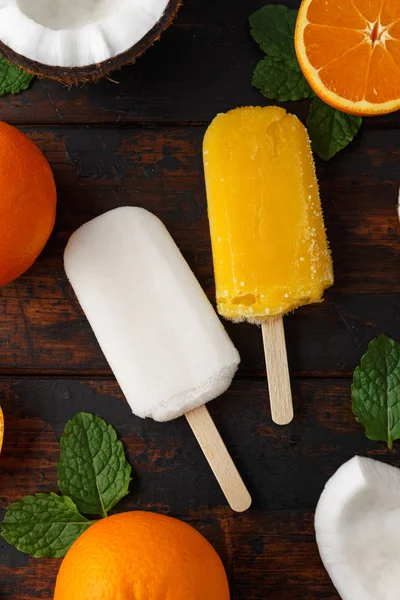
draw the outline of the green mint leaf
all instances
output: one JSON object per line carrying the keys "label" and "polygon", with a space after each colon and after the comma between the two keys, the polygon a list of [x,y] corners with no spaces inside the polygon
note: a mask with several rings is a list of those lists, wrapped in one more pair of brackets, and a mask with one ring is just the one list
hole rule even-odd
{"label": "green mint leaf", "polygon": [[254,13],[249,17],[249,21],[251,29],[251,34],[253,38],[260,46],[263,51],[270,56],[282,57],[284,55],[291,56],[295,56],[294,41],[294,32],[298,11],[286,7],[282,5],[267,5]]}
{"label": "green mint leaf", "polygon": [[315,98],[312,102],[307,120],[307,126],[313,149],[323,160],[328,160],[345,147],[352,141],[362,125],[362,118],[357,116],[346,114],[331,107],[318,98]]}
{"label": "green mint leaf", "polygon": [[54,494],[38,494],[34,496],[27,496],[7,508],[2,525],[2,535],[8,543],[15,546],[19,550],[38,558],[45,557],[62,558],[76,539],[94,523],[89,521],[79,513],[71,498]]}
{"label": "green mint leaf", "polygon": [[257,64],[251,83],[262,92],[261,93],[269,99],[281,101],[294,101],[312,97],[314,94],[307,81],[304,77],[298,64],[296,57],[288,56],[277,57],[267,56]]}
{"label": "green mint leaf", "polygon": [[299,66],[294,49],[294,30],[298,11],[289,9],[282,5],[267,5],[250,16],[251,35],[267,55],[256,67],[253,75],[252,84],[261,91],[263,95],[272,100],[285,101],[293,101],[311,97],[314,95]]}
{"label": "green mint leaf", "polygon": [[0,56],[0,97],[9,94],[17,94],[27,89],[34,78],[34,75],[28,73],[16,66],[11,64],[4,58]]}
{"label": "green mint leaf", "polygon": [[91,414],[82,412],[77,414],[72,420],[68,422],[60,441],[60,461],[57,467],[59,480],[58,484],[62,493],[71,497],[81,512],[85,514],[106,516],[119,500],[128,494],[131,471],[131,467],[126,459],[122,442],[118,440],[116,432],[112,426],[107,424],[101,418]]}
{"label": "green mint leaf", "polygon": [[394,441],[400,438],[400,344],[384,335],[380,335],[369,344],[367,353],[362,357],[360,366],[355,369],[351,391],[352,397],[352,408],[357,420],[365,426],[366,436],[372,440],[387,442],[390,449]]}

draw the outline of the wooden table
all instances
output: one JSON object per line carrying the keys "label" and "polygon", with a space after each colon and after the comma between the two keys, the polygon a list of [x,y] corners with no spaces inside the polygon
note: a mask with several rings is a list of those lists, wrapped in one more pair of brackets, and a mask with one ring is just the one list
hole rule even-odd
{"label": "wooden table", "polygon": [[[126,447],[135,473],[130,496],[118,505],[119,510],[148,509],[180,517],[200,530],[214,545],[226,564],[233,600],[338,600],[338,596],[321,564],[314,538],[313,513],[326,479],[346,460],[356,454],[373,456],[399,465],[397,454],[387,452],[382,444],[369,442],[351,414],[349,389],[353,370],[371,339],[383,332],[400,339],[399,225],[396,214],[400,156],[399,114],[368,120],[351,146],[328,163],[316,160],[325,215],[334,260],[336,281],[323,304],[304,308],[285,318],[296,415],[292,425],[278,428],[270,420],[260,332],[255,326],[226,325],[243,358],[240,371],[231,389],[209,408],[253,496],[253,508],[243,515],[231,513],[184,419],[162,424],[133,416],[119,390],[63,273],[62,253],[70,234],[85,221],[119,205],[141,205],[153,211],[163,219],[211,300],[215,295],[202,168],[201,145],[205,127],[216,113],[239,105],[267,103],[251,85],[252,69],[262,55],[248,34],[247,15],[263,5],[263,0],[186,0],[175,24],[144,57],[109,80],[70,90],[55,82],[38,79],[24,95],[0,99],[0,118],[21,127],[43,150],[54,169],[59,199],[57,223],[49,244],[33,268],[13,284],[0,289],[0,401],[5,412],[6,436],[0,463],[0,509],[26,494],[56,490],[58,442],[66,421],[81,409],[99,414],[116,427]],[[51,599],[59,560],[33,560],[0,540],[0,600]],[[287,108],[304,118],[308,103],[288,104]]]}

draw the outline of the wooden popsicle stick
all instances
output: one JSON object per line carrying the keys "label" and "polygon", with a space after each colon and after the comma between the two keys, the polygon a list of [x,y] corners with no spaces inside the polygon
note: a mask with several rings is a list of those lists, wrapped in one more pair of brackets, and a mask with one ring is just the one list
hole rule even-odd
{"label": "wooden popsicle stick", "polygon": [[265,320],[262,325],[262,331],[267,374],[272,418],[274,422],[280,425],[285,425],[292,421],[294,415],[289,372],[286,348],[284,328],[282,316]]}
{"label": "wooden popsicle stick", "polygon": [[187,420],[210,466],[230,506],[234,511],[241,512],[246,510],[250,507],[252,500],[250,495],[212,419],[206,406],[204,405],[185,414]]}

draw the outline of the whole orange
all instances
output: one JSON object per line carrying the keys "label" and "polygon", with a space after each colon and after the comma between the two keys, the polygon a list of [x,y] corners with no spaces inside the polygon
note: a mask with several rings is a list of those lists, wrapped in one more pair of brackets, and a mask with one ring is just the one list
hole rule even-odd
{"label": "whole orange", "polygon": [[7,284],[23,274],[34,262],[44,247],[54,226],[56,207],[56,191],[54,179],[50,166],[40,149],[24,134],[15,128],[0,121],[0,286]]}
{"label": "whole orange", "polygon": [[54,600],[229,600],[230,596],[226,574],[220,558],[206,539],[192,527],[176,519],[148,512],[136,511],[114,515],[99,521],[86,530],[71,547],[63,561],[57,579]]}

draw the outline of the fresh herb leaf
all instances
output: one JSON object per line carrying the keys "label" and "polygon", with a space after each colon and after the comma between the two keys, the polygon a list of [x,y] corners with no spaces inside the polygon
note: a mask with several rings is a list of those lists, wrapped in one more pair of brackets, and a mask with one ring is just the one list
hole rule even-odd
{"label": "fresh herb leaf", "polygon": [[76,505],[68,495],[40,494],[25,497],[8,507],[2,525],[2,534],[5,540],[20,550],[36,557],[63,557],[76,539],[96,521],[85,518],[79,511],[89,514],[100,514],[106,517],[108,511],[123,497],[127,494],[130,481],[131,468],[126,459],[122,444],[117,438],[115,430],[100,418],[87,413],[78,413],[67,425],[61,440],[61,451],[58,469],[60,489],[77,499]]}
{"label": "fresh herb leaf", "polygon": [[77,414],[72,420],[68,422],[60,441],[60,461],[57,467],[59,480],[58,484],[62,493],[71,497],[81,512],[85,514],[106,516],[119,500],[128,494],[131,471],[131,467],[126,459],[122,442],[118,440],[114,428],[99,417],[91,414],[82,412]]}
{"label": "fresh herb leaf", "polygon": [[296,57],[288,56],[277,57],[271,56],[267,56],[258,63],[254,72],[252,83],[255,87],[259,89],[263,95],[270,99],[281,101],[294,101],[312,97],[314,94],[302,73]]}
{"label": "fresh herb leaf", "polygon": [[9,94],[17,94],[27,89],[34,78],[34,75],[28,73],[16,66],[11,64],[4,58],[0,56],[0,97]]}
{"label": "fresh herb leaf", "polygon": [[323,159],[327,161],[351,142],[361,127],[362,122],[362,118],[357,116],[347,114],[337,110],[324,103],[321,99],[315,98],[312,102],[307,120],[307,127],[312,143],[313,150]]}
{"label": "fresh herb leaf", "polygon": [[[282,5],[267,5],[250,16],[249,20],[252,37],[260,46],[267,56],[257,64],[253,75],[252,84],[262,92],[268,99],[280,101],[295,101],[313,97],[314,93],[303,75],[297,60],[294,44],[294,33],[298,11]],[[313,149],[323,160],[328,160],[351,142],[357,133],[362,123],[362,118],[344,113],[332,108],[316,97],[311,105],[307,121],[307,125]]]}
{"label": "fresh herb leaf", "polygon": [[351,391],[352,395],[352,408],[357,420],[365,426],[367,438],[374,440],[387,442],[389,448],[392,448],[393,441],[400,439],[400,344],[394,340],[384,335],[380,335],[369,344],[367,353],[362,357],[360,366],[355,369]]}
{"label": "fresh herb leaf", "polygon": [[280,101],[297,100],[312,97],[313,93],[301,70],[296,57],[294,45],[294,32],[297,15],[297,11],[282,5],[266,5],[258,11],[252,14],[249,19],[251,30],[251,35],[267,55],[256,67],[253,76],[252,84],[262,92],[267,98]]}
{"label": "fresh herb leaf", "polygon": [[75,540],[87,529],[92,525],[94,521],[89,521],[78,512],[77,508],[70,498],[53,494],[37,494],[33,496],[27,496],[7,508],[2,525],[2,535],[8,543],[12,544],[19,550],[37,558],[46,557],[60,558],[64,556]]}
{"label": "fresh herb leaf", "polygon": [[267,5],[262,8],[251,15],[249,19],[252,37],[260,46],[263,51],[270,56],[281,57],[284,55],[291,56],[295,56],[294,41],[294,32],[298,11],[290,9],[283,5]]}

